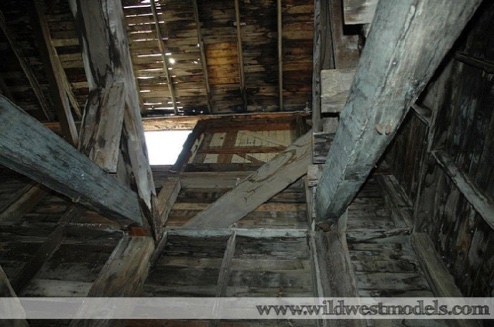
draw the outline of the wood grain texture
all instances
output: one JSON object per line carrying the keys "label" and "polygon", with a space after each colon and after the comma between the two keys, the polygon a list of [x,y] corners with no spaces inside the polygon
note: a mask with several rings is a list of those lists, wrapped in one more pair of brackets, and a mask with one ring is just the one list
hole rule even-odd
{"label": "wood grain texture", "polygon": [[310,164],[312,132],[309,132],[297,140],[284,151],[278,155],[272,160],[264,165],[234,188],[204,210],[185,225],[187,227],[210,227],[214,228],[227,227],[239,220],[265,202],[272,196],[281,191],[302,176],[307,173],[307,166]]}
{"label": "wood grain texture", "polygon": [[326,162],[316,196],[317,221],[333,223],[337,220],[349,204],[392,139],[411,105],[426,85],[443,58],[481,2],[477,0],[464,3],[445,1],[425,1],[418,3],[414,1],[403,1],[399,2],[385,1],[379,2],[374,24],[362,54],[352,87],[349,99],[340,117],[340,123]]}
{"label": "wood grain texture", "polygon": [[0,96],[0,127],[3,132],[0,145],[0,163],[54,190],[77,200],[86,205],[114,218],[122,218],[141,223],[141,216],[136,194],[118,183],[113,177],[109,176],[95,164],[58,136],[4,98]]}
{"label": "wood grain texture", "polygon": [[[150,260],[154,250],[154,243],[152,238],[139,236],[137,237],[127,236],[122,238],[105,265],[89,291],[88,297],[125,297],[140,296],[144,282],[148,275]],[[108,320],[74,320],[68,325],[72,327],[79,326],[124,326],[126,321],[118,320]],[[88,304],[86,306],[82,306],[77,314],[81,314],[97,309]]]}
{"label": "wood grain texture", "polygon": [[340,113],[344,108],[349,95],[355,73],[355,69],[330,69],[321,71],[321,113]]}
{"label": "wood grain texture", "polygon": [[344,20],[346,25],[365,24],[371,24],[374,17],[377,5],[379,1],[377,0],[343,0]]}

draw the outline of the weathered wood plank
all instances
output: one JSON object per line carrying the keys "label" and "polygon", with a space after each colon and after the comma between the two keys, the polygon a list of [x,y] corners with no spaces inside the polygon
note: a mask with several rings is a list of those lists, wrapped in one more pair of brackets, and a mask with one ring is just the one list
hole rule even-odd
{"label": "weathered wood plank", "polygon": [[463,295],[456,285],[452,276],[436,251],[434,244],[428,235],[424,233],[413,233],[411,237],[412,245],[422,266],[427,279],[436,297],[462,297]]}
{"label": "weathered wood plank", "polygon": [[455,59],[465,64],[473,66],[481,69],[488,73],[493,74],[494,72],[494,63],[493,61],[485,60],[473,57],[468,55],[464,53],[456,53],[455,55]]}
{"label": "weathered wood plank", "polygon": [[[358,297],[358,292],[356,279],[351,262],[346,240],[346,236],[336,231],[325,232],[315,231],[313,246],[315,246],[314,251],[317,260],[319,271],[316,277],[318,291],[325,297]],[[335,326],[365,326],[365,320],[335,320]]]}
{"label": "weathered wood plank", "polygon": [[321,71],[321,113],[340,113],[344,108],[349,95],[356,69],[330,69]]}
{"label": "weathered wood plank", "polygon": [[158,226],[156,226],[156,232],[162,234],[162,229],[166,224],[170,212],[176,200],[181,189],[181,183],[179,177],[168,177],[164,182],[160,191],[157,198],[158,221]]}
{"label": "weathered wood plank", "polygon": [[216,228],[227,227],[239,220],[255,209],[260,205],[295,181],[307,172],[307,166],[310,164],[312,132],[309,132],[297,140],[284,151],[264,165],[229,192],[224,195],[205,210],[188,222],[185,226],[190,227]]}
{"label": "weathered wood plank", "polygon": [[84,119],[81,127],[79,151],[87,156],[104,170],[110,173],[116,173],[119,156],[125,105],[125,86],[123,82],[116,82],[103,89],[96,89],[91,91],[86,105]]}
{"label": "weathered wood plank", "polygon": [[[148,274],[150,259],[154,249],[154,243],[152,237],[137,237],[127,236],[123,238],[115,249],[100,273],[99,277],[93,284],[88,293],[88,297],[128,297],[137,296],[141,294],[144,282]],[[116,320],[75,320],[70,323],[70,327],[79,326],[123,326],[126,321]],[[88,304],[80,309],[79,313],[90,312],[97,309]]]}
{"label": "weathered wood plank", "polygon": [[48,194],[48,190],[38,184],[34,186],[30,185],[29,189],[14,202],[12,203],[0,213],[0,222],[9,222],[18,221],[44,198]]}
{"label": "weathered wood plank", "polygon": [[79,106],[70,87],[66,74],[63,68],[56,50],[53,44],[45,12],[47,6],[41,1],[34,1],[35,12],[34,29],[40,44],[40,51],[45,63],[47,75],[49,82],[55,111],[57,112],[57,117],[61,127],[62,135],[67,141],[75,146],[78,146],[78,133],[69,103],[69,101],[80,119],[81,115]]}
{"label": "weathered wood plank", "polygon": [[53,115],[51,111],[49,101],[46,97],[32,68],[27,59],[24,55],[20,46],[16,41],[13,35],[8,27],[4,16],[2,12],[0,12],[0,28],[5,36],[21,67],[25,75],[28,80],[30,85],[38,100],[40,107],[48,121],[53,121]]}
{"label": "weathered wood plank", "polygon": [[60,223],[50,235],[46,241],[42,244],[30,260],[26,263],[18,274],[13,278],[12,283],[13,288],[19,293],[23,288],[27,286],[32,279],[40,270],[44,264],[53,254],[59,247],[65,235],[65,225],[70,222],[79,219],[86,211],[86,209],[78,206],[72,206],[61,218],[59,222]]}
{"label": "weathered wood plank", "polygon": [[343,4],[344,18],[345,24],[349,25],[362,24],[371,24],[373,20],[377,6],[379,0],[343,0]]}
{"label": "weathered wood plank", "polygon": [[313,134],[313,151],[312,164],[325,164],[327,157],[330,147],[335,135],[330,133],[318,132]]}
{"label": "weathered wood plank", "polygon": [[490,199],[480,190],[475,185],[467,175],[458,168],[451,157],[446,153],[442,151],[433,151],[432,154],[440,166],[451,179],[458,188],[461,193],[482,217],[487,224],[494,230],[494,205]]}
{"label": "weathered wood plank", "polygon": [[[17,297],[17,296],[9,281],[7,276],[1,266],[0,268],[0,297],[13,298]],[[10,320],[0,319],[0,326],[5,327],[28,327],[29,325],[27,321],[22,319]],[[2,311],[6,314],[10,313],[12,310],[16,310],[13,312],[17,312],[17,308],[12,308],[8,307],[0,307],[0,317],[2,317]],[[21,306],[20,301],[17,306]]]}
{"label": "weathered wood plank", "polygon": [[86,205],[113,218],[122,218],[141,223],[141,215],[136,194],[118,183],[115,179],[108,175],[96,165],[70,145],[33,118],[24,113],[5,98],[0,96],[0,128],[3,132],[0,142],[0,163],[54,190],[77,200]]}
{"label": "weathered wood plank", "polygon": [[348,100],[340,117],[340,123],[326,162],[316,196],[317,221],[332,224],[339,218],[356,194],[372,169],[395,135],[409,108],[424,88],[443,58],[481,2],[477,0],[466,2],[444,1],[426,1],[418,3],[411,1],[390,2],[384,1],[379,2],[373,27],[363,51]]}
{"label": "weathered wood plank", "polygon": [[[153,204],[156,196],[155,189],[144,140],[144,132],[141,120],[138,90],[132,64],[127,35],[123,10],[121,2],[116,0],[88,1],[70,0],[69,4],[73,13],[81,42],[84,65],[90,92],[100,92],[116,83],[123,83],[125,105],[121,147],[121,151],[119,171],[124,171],[126,178],[121,178],[123,182],[136,186],[139,200],[144,216],[151,225],[155,220]],[[94,30],[105,31],[100,33],[94,33]],[[107,106],[105,111],[114,109]]]}

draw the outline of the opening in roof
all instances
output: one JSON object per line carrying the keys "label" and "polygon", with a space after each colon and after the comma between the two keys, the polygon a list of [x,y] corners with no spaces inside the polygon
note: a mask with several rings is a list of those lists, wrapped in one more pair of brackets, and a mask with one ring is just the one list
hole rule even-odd
{"label": "opening in roof", "polygon": [[150,161],[150,165],[171,165],[175,163],[179,155],[188,136],[191,132],[191,130],[175,130],[171,131],[149,131],[145,132],[145,138]]}

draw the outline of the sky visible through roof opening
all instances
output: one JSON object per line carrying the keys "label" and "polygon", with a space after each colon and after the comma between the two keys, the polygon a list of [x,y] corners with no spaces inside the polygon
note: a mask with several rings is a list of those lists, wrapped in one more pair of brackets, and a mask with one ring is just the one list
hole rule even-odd
{"label": "sky visible through roof opening", "polygon": [[192,132],[189,130],[178,130],[174,131],[151,131],[145,132],[145,136],[148,153],[149,155],[150,165],[170,165],[174,164],[183,147],[183,145],[188,135]]}

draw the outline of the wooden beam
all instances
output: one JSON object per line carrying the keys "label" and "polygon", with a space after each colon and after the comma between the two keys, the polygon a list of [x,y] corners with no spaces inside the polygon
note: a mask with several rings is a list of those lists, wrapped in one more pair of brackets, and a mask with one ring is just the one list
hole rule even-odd
{"label": "wooden beam", "polygon": [[457,54],[456,52],[454,58],[459,61],[465,64],[481,69],[487,73],[492,74],[494,74],[494,62],[488,60],[476,58],[471,56],[464,53],[458,52]]}
{"label": "wooden beam", "polygon": [[[53,45],[47,20],[46,18],[44,2],[40,0],[34,1],[35,13],[35,18],[33,23],[35,27],[35,32],[38,36],[39,47],[45,64],[48,79],[50,86],[52,96],[52,100],[61,126],[62,135],[67,141],[75,146],[78,144],[78,133],[69,103],[71,97],[74,98],[74,96],[67,80],[67,77],[61,63],[56,50]],[[80,119],[81,115],[77,102],[71,102]]]}
{"label": "wooden beam", "polygon": [[467,175],[458,168],[451,157],[443,151],[433,151],[432,154],[438,164],[457,187],[460,192],[480,215],[489,226],[494,230],[494,203],[479,189],[475,185],[468,175]]}
{"label": "wooden beam", "polygon": [[[345,234],[335,230],[330,232],[316,231],[314,237],[314,247],[319,271],[316,277],[318,280],[317,285],[318,293],[322,292],[322,297],[359,297],[356,279],[351,262]],[[361,327],[366,326],[365,320],[358,320],[335,320],[330,326]]]}
{"label": "wooden beam", "polygon": [[[449,272],[447,267],[442,261],[440,256],[435,249],[434,244],[429,235],[424,233],[412,233],[411,238],[411,243],[416,253],[423,270],[426,278],[432,290],[435,297],[445,297],[449,298],[456,297],[461,298],[463,295],[458,287],[457,287],[453,277]],[[464,319],[456,319],[451,321],[452,325],[458,327],[478,327],[479,325],[477,321]]]}
{"label": "wooden beam", "polygon": [[312,123],[314,132],[318,132],[322,130],[321,117],[321,70],[325,69],[334,68],[335,65],[333,52],[332,33],[332,26],[330,21],[329,2],[322,0],[314,0],[314,33],[313,56],[312,98]]}
{"label": "wooden beam", "polygon": [[344,6],[343,10],[344,14],[344,21],[346,25],[366,24],[370,24],[372,23],[379,0],[343,0],[343,4]]}
{"label": "wooden beam", "polygon": [[405,1],[380,1],[376,13],[376,18],[360,60],[351,90],[349,99],[340,117],[340,123],[326,161],[316,196],[317,221],[332,224],[341,216],[396,133],[408,110],[418,97],[462,30],[482,0],[474,0],[466,2],[436,1],[422,1],[418,3],[411,0]]}
{"label": "wooden beam", "polygon": [[47,261],[58,249],[65,236],[65,228],[66,224],[76,220],[84,214],[88,210],[79,206],[71,206],[68,210],[60,219],[58,225],[53,232],[51,232],[47,239],[38,249],[32,257],[21,269],[12,280],[12,286],[17,293],[20,293],[29,283]]}
{"label": "wooden beam", "polygon": [[205,82],[207,101],[209,114],[213,112],[213,108],[211,98],[211,90],[209,80],[209,76],[207,66],[207,61],[205,51],[204,43],[202,35],[201,24],[199,17],[199,12],[197,0],[192,0],[193,4],[194,20],[195,20],[198,42],[201,59],[201,65],[204,77],[204,84]]}
{"label": "wooden beam", "polygon": [[162,236],[164,225],[165,227],[168,217],[181,189],[181,183],[179,177],[167,177],[163,184],[161,189],[157,197],[157,206],[159,221],[157,232]]}
{"label": "wooden beam", "polygon": [[283,111],[283,72],[283,32],[282,9],[282,0],[277,0],[277,29],[278,37],[277,41],[278,49],[278,76],[279,98],[279,111]]}
{"label": "wooden beam", "polygon": [[141,215],[136,194],[122,185],[70,145],[33,118],[25,113],[5,98],[0,95],[0,128],[3,132],[0,142],[0,164],[27,176],[36,181],[58,192],[75,199],[102,213],[114,218],[122,218],[141,223]]}
{"label": "wooden beam", "polygon": [[167,52],[165,46],[164,42],[164,38],[162,34],[155,2],[155,0],[151,0],[150,3],[155,26],[157,35],[159,49],[160,51],[163,64],[163,69],[166,77],[167,83],[168,88],[172,102],[174,113],[178,115],[178,109],[176,96],[175,89],[172,78],[170,72],[170,68],[168,65],[168,59],[166,55]]}
{"label": "wooden beam", "polygon": [[[90,92],[101,92],[115,84],[122,83],[125,87],[124,94],[125,104],[123,130],[114,130],[115,134],[122,132],[120,151],[119,170],[116,175],[130,188],[132,184],[137,188],[139,201],[143,213],[149,223],[154,222],[152,205],[156,196],[152,175],[148,160],[144,137],[144,131],[141,120],[138,91],[134,74],[128,42],[124,15],[121,1],[115,0],[93,0],[89,1],[75,0],[70,0],[69,4],[74,15],[83,52],[83,56]],[[107,106],[105,111],[119,110],[118,108]],[[97,119],[98,115],[89,115],[86,111],[85,116]],[[95,29],[102,33],[94,33]],[[96,123],[85,126],[95,126]]]}
{"label": "wooden beam", "polygon": [[312,133],[311,131],[298,139],[284,151],[268,162],[226,194],[221,197],[215,202],[184,225],[185,227],[204,228],[216,228],[227,227],[239,220],[304,175],[311,160],[311,145]]}
{"label": "wooden beam", "polygon": [[97,88],[90,92],[86,107],[86,112],[81,129],[79,151],[87,156],[101,168],[110,173],[116,173],[118,164],[125,106],[125,84],[119,81],[107,86],[103,89]]}
{"label": "wooden beam", "polygon": [[0,10],[0,28],[5,36],[21,67],[37,99],[44,114],[48,121],[53,121],[53,116],[50,109],[50,104],[48,99],[46,98],[37,78],[36,77],[30,65],[27,60],[24,56],[21,49],[15,40],[15,39],[8,27],[4,15]]}
{"label": "wooden beam", "polygon": [[[141,237],[125,236],[119,243],[102,269],[98,277],[89,291],[87,297],[133,297],[141,294],[143,285],[148,274],[151,256],[154,250],[154,243],[152,237]],[[96,326],[125,326],[125,320],[98,320]],[[73,320],[69,325],[70,327],[91,326],[95,326],[95,321],[90,320]],[[78,314],[89,313],[99,309],[89,304],[82,306]]]}
{"label": "wooden beam", "polygon": [[237,53],[239,69],[240,87],[241,94],[243,102],[244,107],[247,108],[247,102],[245,86],[244,66],[243,51],[241,32],[240,8],[239,0],[235,0],[235,17],[236,21],[237,43]]}
{"label": "wooden beam", "polygon": [[48,192],[43,186],[38,184],[34,185],[31,185],[17,200],[12,203],[0,213],[0,222],[13,222],[18,221],[35,206],[46,196]]}
{"label": "wooden beam", "polygon": [[[0,265],[0,297],[9,298],[18,298],[14,290],[10,284],[9,279]],[[30,327],[27,321],[22,319],[18,319],[6,320],[0,319],[0,326],[19,327]],[[22,307],[20,301],[16,307],[17,308],[4,307],[0,308],[0,312],[8,313],[14,310],[13,314],[17,313],[18,307]]]}

